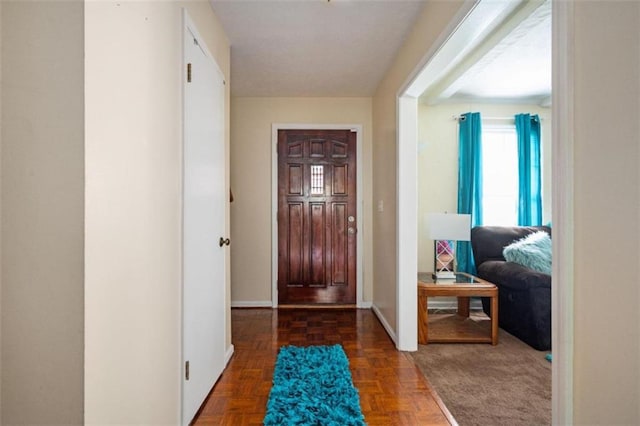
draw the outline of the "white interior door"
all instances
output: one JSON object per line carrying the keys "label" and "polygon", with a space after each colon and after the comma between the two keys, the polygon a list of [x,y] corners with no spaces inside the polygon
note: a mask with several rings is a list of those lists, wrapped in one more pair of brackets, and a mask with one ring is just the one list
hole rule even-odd
{"label": "white interior door", "polygon": [[183,357],[182,424],[189,424],[224,368],[225,344],[225,247],[219,244],[220,238],[225,236],[225,205],[228,194],[225,183],[224,122],[224,79],[215,61],[208,52],[191,21],[185,14],[184,39],[184,113],[183,182]]}

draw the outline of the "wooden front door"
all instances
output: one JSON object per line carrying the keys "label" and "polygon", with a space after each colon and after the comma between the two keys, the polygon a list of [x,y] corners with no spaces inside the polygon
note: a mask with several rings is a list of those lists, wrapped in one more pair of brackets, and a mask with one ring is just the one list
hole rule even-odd
{"label": "wooden front door", "polygon": [[356,304],[356,235],[357,231],[356,212],[356,133],[349,130],[279,130],[278,137],[278,304]]}

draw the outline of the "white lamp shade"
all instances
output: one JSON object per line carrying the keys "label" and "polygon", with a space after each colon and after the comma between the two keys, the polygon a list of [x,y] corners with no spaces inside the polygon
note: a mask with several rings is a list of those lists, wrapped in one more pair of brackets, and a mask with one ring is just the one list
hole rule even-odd
{"label": "white lamp shade", "polygon": [[437,213],[429,213],[427,219],[429,237],[434,240],[445,240],[466,241],[470,241],[470,233],[471,215],[467,214]]}

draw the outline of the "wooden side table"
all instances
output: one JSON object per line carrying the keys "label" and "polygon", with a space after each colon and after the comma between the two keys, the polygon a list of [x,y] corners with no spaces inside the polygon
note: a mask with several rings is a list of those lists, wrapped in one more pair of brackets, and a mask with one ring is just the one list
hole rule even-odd
{"label": "wooden side table", "polygon": [[[433,279],[432,273],[418,273],[418,344],[437,343],[490,343],[497,346],[498,340],[498,288],[494,284],[466,273],[456,273],[456,279],[438,281]],[[429,316],[427,308],[427,301],[429,297],[443,297],[441,296],[458,297],[458,309],[457,314],[447,316],[429,325]],[[487,297],[491,299],[490,333],[474,321],[469,319],[469,309],[470,297]]]}

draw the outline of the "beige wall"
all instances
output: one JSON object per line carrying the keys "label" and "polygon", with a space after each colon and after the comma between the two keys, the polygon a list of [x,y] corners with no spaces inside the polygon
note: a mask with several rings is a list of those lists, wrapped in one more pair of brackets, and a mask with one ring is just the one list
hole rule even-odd
{"label": "beige wall", "polygon": [[207,1],[188,2],[126,1],[86,2],[85,18],[86,68],[86,191],[85,406],[86,424],[177,424],[180,418],[181,352],[181,148],[182,5],[186,7],[228,81],[230,63],[228,42]]}
{"label": "beige wall", "polygon": [[364,277],[363,296],[365,301],[372,301],[371,226],[371,145],[372,138],[371,98],[233,98],[231,114],[231,182],[234,198],[231,208],[232,214],[232,301],[240,305],[271,304],[271,272],[272,268],[271,235],[272,206],[271,189],[271,177],[272,123],[337,124],[361,124],[363,128],[363,173],[364,223],[359,227],[364,233],[363,273]]}
{"label": "beige wall", "polygon": [[548,223],[551,219],[551,110],[536,105],[518,104],[484,104],[467,103],[463,104],[419,105],[418,152],[418,267],[419,271],[429,271],[433,269],[434,255],[433,240],[428,238],[425,217],[428,212],[457,212],[458,170],[458,122],[451,118],[467,112],[481,112],[483,117],[511,117],[519,113],[538,114],[542,120],[541,124],[543,183],[543,223]]}
{"label": "beige wall", "polygon": [[[396,328],[397,301],[396,258],[397,243],[396,202],[397,145],[396,138],[397,128],[396,99],[398,92],[441,33],[462,5],[462,1],[426,2],[423,10],[410,34],[376,92],[373,101],[373,194],[373,203],[375,210],[373,214],[373,262],[374,268],[373,303],[394,331]],[[379,211],[378,204],[383,202],[383,211]]]}
{"label": "beige wall", "polygon": [[627,425],[640,424],[640,299],[640,177],[639,173],[640,149],[640,2],[575,2],[574,100],[575,104],[574,149],[574,262],[574,325],[574,418],[575,424]]}
{"label": "beige wall", "polygon": [[81,424],[83,419],[83,206],[84,198],[83,113],[83,1],[43,2],[2,2],[2,120],[1,204],[2,322],[2,424]]}

